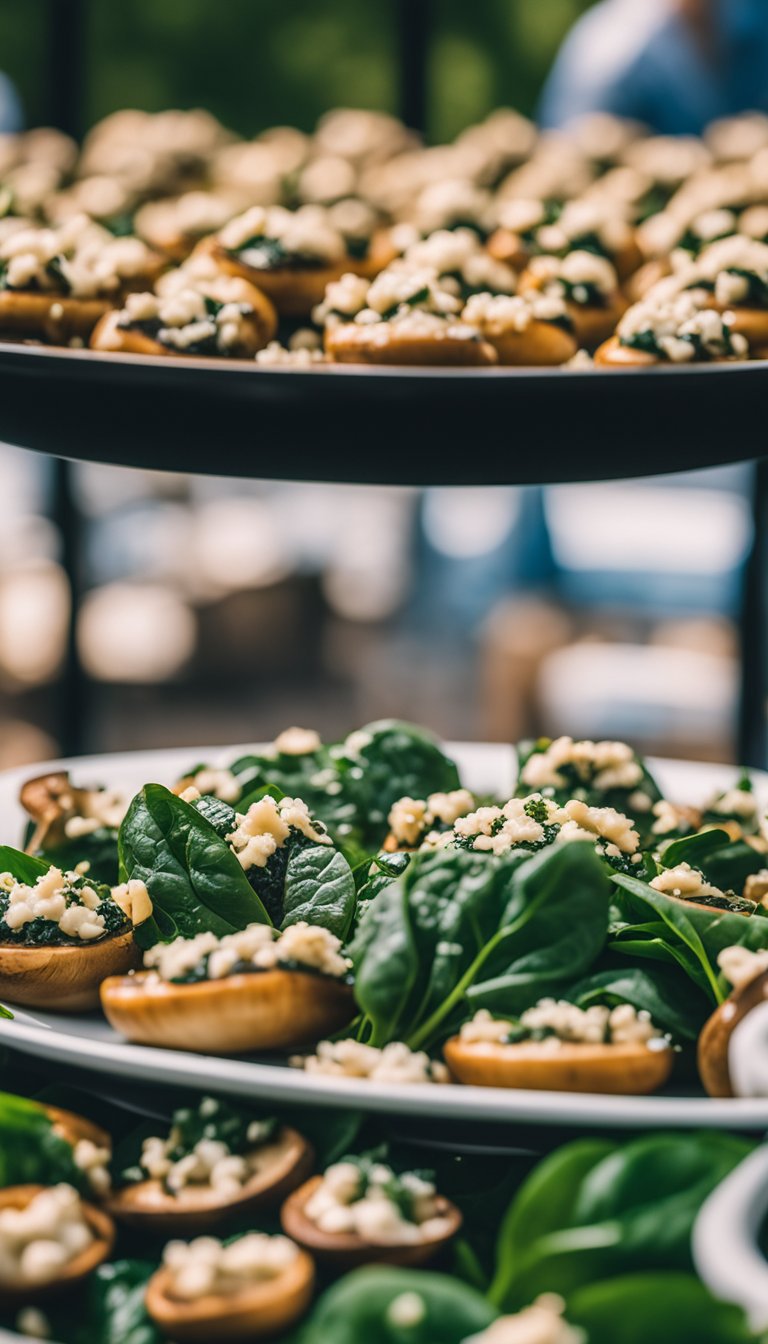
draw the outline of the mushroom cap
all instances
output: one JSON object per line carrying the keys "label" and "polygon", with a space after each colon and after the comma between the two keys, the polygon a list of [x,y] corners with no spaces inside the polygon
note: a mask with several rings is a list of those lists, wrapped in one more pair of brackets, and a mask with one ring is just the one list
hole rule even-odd
{"label": "mushroom cap", "polygon": [[[83,1201],[83,1213],[93,1235],[93,1240],[83,1251],[66,1264],[55,1279],[43,1284],[0,1283],[0,1308],[9,1309],[23,1305],[28,1302],[31,1295],[37,1300],[53,1296],[73,1286],[88,1275],[109,1257],[113,1249],[115,1238],[115,1229],[111,1218],[102,1209]],[[47,1187],[40,1185],[29,1184],[9,1187],[0,1191],[0,1208],[25,1208]]]}
{"label": "mushroom cap", "polygon": [[177,984],[149,979],[146,973],[108,978],[101,986],[101,1003],[109,1023],[129,1040],[150,1045],[222,1055],[300,1047],[324,1038],[347,1025],[354,1015],[355,1005],[351,986],[341,980],[301,971],[274,969],[188,984]]}
{"label": "mushroom cap", "polygon": [[700,1033],[697,1051],[697,1062],[701,1080],[708,1094],[713,1097],[734,1097],[730,1074],[728,1054],[731,1037],[734,1030],[750,1011],[768,998],[768,970],[743,985],[736,988],[708,1019]]}
{"label": "mushroom cap", "polygon": [[512,1044],[493,1042],[468,1042],[456,1036],[445,1042],[444,1056],[452,1074],[460,1083],[482,1086],[625,1095],[644,1095],[655,1091],[667,1081],[674,1063],[674,1052],[669,1048],[650,1048],[643,1044],[599,1044],[563,1042],[555,1049],[531,1041]]}
{"label": "mushroom cap", "polygon": [[365,1264],[381,1264],[401,1266],[421,1266],[434,1259],[440,1252],[458,1233],[462,1224],[462,1214],[456,1206],[442,1196],[437,1197],[437,1215],[447,1219],[450,1225],[442,1235],[415,1243],[378,1244],[367,1241],[356,1233],[329,1233],[322,1230],[305,1213],[307,1203],[322,1182],[323,1176],[315,1176],[290,1195],[281,1209],[281,1223],[286,1235],[313,1255],[319,1263],[339,1269],[352,1269]]}
{"label": "mushroom cap", "polygon": [[167,1193],[160,1180],[147,1180],[129,1185],[115,1191],[106,1201],[106,1207],[119,1223],[141,1230],[171,1235],[186,1235],[210,1230],[230,1217],[277,1204],[304,1179],[312,1168],[314,1157],[312,1147],[296,1130],[283,1126],[275,1139],[259,1148],[260,1167],[236,1195],[223,1195],[211,1187],[186,1186],[176,1194]]}
{"label": "mushroom cap", "polygon": [[99,1005],[99,984],[108,977],[125,974],[140,963],[140,953],[135,943],[132,930],[80,945],[46,946],[0,943],[0,1000],[24,1006],[73,1013],[85,1012]]}
{"label": "mushroom cap", "polygon": [[163,1267],[150,1278],[146,1293],[146,1308],[153,1320],[172,1338],[181,1341],[199,1341],[203,1344],[210,1344],[214,1341],[245,1340],[279,1333],[300,1318],[308,1310],[313,1294],[315,1273],[312,1259],[302,1250],[291,1265],[275,1279],[262,1282],[232,1296],[208,1295],[191,1302],[179,1300],[172,1295],[170,1272]]}

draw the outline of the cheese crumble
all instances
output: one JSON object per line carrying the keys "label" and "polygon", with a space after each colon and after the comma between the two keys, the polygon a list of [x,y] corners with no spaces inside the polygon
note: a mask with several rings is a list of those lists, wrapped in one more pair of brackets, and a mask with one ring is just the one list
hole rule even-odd
{"label": "cheese crumble", "polygon": [[443,1236],[450,1230],[450,1220],[440,1213],[436,1190],[433,1181],[415,1172],[396,1173],[388,1164],[367,1159],[348,1158],[329,1167],[304,1207],[304,1213],[321,1231],[333,1235],[355,1235],[374,1245],[416,1244]]}
{"label": "cheese crumble", "polygon": [[159,944],[144,953],[144,964],[156,980],[178,983],[223,979],[230,975],[282,968],[308,970],[333,978],[347,978],[351,963],[340,953],[341,941],[326,929],[300,921],[279,933],[269,925],[251,924],[245,930],[218,938],[212,932],[204,932],[191,939],[177,939],[168,944]]}
{"label": "cheese crumble", "polygon": [[225,1245],[220,1239],[207,1236],[197,1238],[188,1243],[180,1241],[169,1241],[163,1255],[163,1266],[168,1271],[169,1295],[183,1302],[192,1302],[207,1296],[236,1297],[255,1285],[276,1280],[294,1264],[299,1252],[296,1244],[284,1236],[253,1232]]}
{"label": "cheese crumble", "polygon": [[537,1298],[533,1305],[514,1315],[500,1317],[484,1330],[464,1340],[462,1344],[586,1344],[587,1338],[582,1330],[572,1326],[564,1319],[565,1301],[554,1293],[546,1293]]}
{"label": "cheese crumble", "polygon": [[359,1078],[381,1083],[448,1083],[449,1077],[448,1070],[441,1062],[431,1060],[425,1052],[411,1050],[403,1042],[393,1042],[380,1049],[349,1039],[334,1041],[321,1041],[316,1048],[316,1054],[306,1057],[293,1057],[290,1062],[292,1066],[302,1068],[309,1073],[340,1077]]}
{"label": "cheese crumble", "polygon": [[246,815],[237,813],[237,827],[226,837],[243,869],[247,870],[253,867],[265,867],[272,855],[285,844],[293,831],[299,833],[318,845],[331,845],[332,841],[320,822],[313,822],[306,804],[299,798],[285,797],[277,801],[268,794],[250,806]]}
{"label": "cheese crumble", "polygon": [[472,1019],[460,1028],[460,1039],[469,1044],[482,1043],[515,1044],[533,1041],[554,1049],[565,1043],[618,1045],[631,1044],[653,1045],[655,1049],[667,1047],[669,1041],[653,1023],[650,1014],[625,1003],[611,1008],[605,1005],[593,1005],[584,1010],[567,1001],[545,998],[523,1012],[516,1020],[495,1019],[487,1010],[479,1010]]}
{"label": "cheese crumble", "polygon": [[23,1208],[7,1207],[0,1211],[0,1284],[35,1287],[50,1283],[58,1278],[72,1262],[90,1246],[95,1238],[86,1220],[82,1202],[76,1190],[69,1185],[61,1184],[41,1191]]}

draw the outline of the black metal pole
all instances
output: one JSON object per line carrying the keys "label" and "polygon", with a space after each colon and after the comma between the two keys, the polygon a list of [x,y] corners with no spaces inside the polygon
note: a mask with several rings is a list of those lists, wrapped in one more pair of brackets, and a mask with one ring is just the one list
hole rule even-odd
{"label": "black metal pole", "polygon": [[768,728],[766,695],[768,686],[768,661],[766,641],[766,621],[768,617],[768,604],[766,600],[766,567],[768,563],[768,459],[762,458],[755,464],[752,487],[753,539],[744,577],[740,621],[741,684],[737,740],[739,763],[756,768],[765,768],[768,758]]}
{"label": "black metal pole", "polygon": [[[82,522],[73,487],[73,469],[70,463],[55,457],[51,459],[52,481],[50,508],[61,539],[61,561],[67,577],[70,591],[70,606],[64,663],[57,689],[56,733],[63,755],[75,755],[82,751],[85,739],[87,704],[87,685],[78,654],[76,640],[77,620],[83,585]],[[48,0],[48,17],[44,66],[47,95],[47,117],[51,125],[77,138],[83,133],[83,86],[86,52],[87,0]]]}
{"label": "black metal pole", "polygon": [[399,99],[399,113],[407,126],[421,133],[427,131],[429,110],[428,103],[431,0],[397,0]]}

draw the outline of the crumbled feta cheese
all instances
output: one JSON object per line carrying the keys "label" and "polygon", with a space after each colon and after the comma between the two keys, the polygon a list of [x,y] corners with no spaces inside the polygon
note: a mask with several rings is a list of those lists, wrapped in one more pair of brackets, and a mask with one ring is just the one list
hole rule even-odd
{"label": "crumbled feta cheese", "polygon": [[540,1296],[533,1305],[514,1315],[498,1317],[487,1329],[466,1339],[462,1344],[586,1344],[586,1335],[581,1329],[571,1326],[563,1317],[566,1302],[556,1294],[548,1293]]}
{"label": "crumbled feta cheese", "polygon": [[166,1245],[163,1256],[163,1266],[168,1271],[170,1294],[183,1302],[192,1302],[208,1296],[234,1297],[255,1285],[277,1279],[293,1265],[299,1253],[297,1245],[284,1236],[253,1232],[227,1244],[211,1236],[196,1238],[190,1242],[172,1241]]}
{"label": "crumbled feta cheese", "polygon": [[406,1291],[394,1298],[387,1308],[386,1313],[387,1322],[397,1330],[413,1329],[419,1326],[426,1316],[426,1305],[422,1296],[414,1291]]}
{"label": "crumbled feta cheese", "polygon": [[734,355],[742,357],[748,353],[748,346],[744,337],[731,331],[728,315],[701,306],[701,298],[696,296],[698,292],[682,292],[673,297],[666,298],[652,292],[646,299],[630,308],[617,326],[617,334],[621,343],[631,345],[640,337],[648,338],[660,355],[675,363],[689,362],[697,358],[697,343],[707,357],[720,358]]}
{"label": "crumbled feta cheese", "polygon": [[673,833],[682,828],[688,829],[689,818],[684,811],[666,799],[662,799],[653,805],[652,811],[655,819],[651,829],[653,834],[663,836]]}
{"label": "crumbled feta cheese", "polygon": [[406,796],[399,799],[393,804],[388,816],[388,823],[392,834],[398,843],[410,847],[415,847],[429,826],[429,812],[425,800],[417,800]]}
{"label": "crumbled feta cheese", "polygon": [[564,821],[557,837],[558,841],[564,841],[599,838],[608,841],[609,846],[615,846],[622,854],[634,854],[640,847],[640,837],[633,827],[632,821],[624,814],[612,808],[591,807],[579,800],[571,799],[563,806]]}
{"label": "crumbled feta cheese", "polygon": [[[342,1161],[329,1167],[304,1207],[304,1213],[320,1230],[330,1234],[357,1235],[370,1244],[383,1245],[416,1244],[445,1234],[450,1229],[450,1220],[439,1214],[435,1186],[412,1171],[396,1176],[392,1168],[383,1163],[375,1164],[363,1180],[360,1166],[352,1161]],[[395,1194],[396,1184],[408,1198],[412,1217],[406,1217]]]}
{"label": "crumbled feta cheese", "polygon": [[235,253],[247,253],[243,260],[263,269],[265,265],[263,259],[250,253],[248,245],[261,238],[278,241],[287,257],[282,264],[289,265],[292,257],[311,258],[319,263],[332,263],[343,259],[347,252],[346,240],[338,228],[333,226],[328,210],[318,205],[305,205],[294,211],[278,206],[266,208],[256,206],[232,220],[221,229],[218,238],[223,247]]}
{"label": "crumbled feta cheese", "polygon": [[312,1073],[342,1077],[363,1078],[376,1082],[389,1083],[444,1083],[448,1081],[448,1070],[440,1062],[430,1060],[426,1052],[412,1052],[403,1042],[393,1042],[380,1049],[349,1039],[337,1041],[320,1041],[316,1054],[308,1057],[293,1057],[289,1063]]}
{"label": "crumbled feta cheese", "polygon": [[159,980],[181,982],[204,967],[205,978],[212,980],[222,979],[231,974],[249,970],[268,970],[287,965],[304,967],[334,978],[344,978],[349,974],[350,962],[340,954],[341,941],[326,929],[300,921],[279,933],[269,925],[251,924],[244,930],[218,938],[212,932],[204,932],[191,939],[177,939],[168,944],[159,944],[144,953],[144,964]]}
{"label": "crumbled feta cheese", "polygon": [[615,294],[618,289],[618,279],[615,269],[607,259],[591,252],[576,250],[562,258],[546,256],[534,257],[529,264],[529,273],[539,281],[543,292],[552,293],[562,298],[572,298],[575,302],[586,304],[593,300],[594,291],[605,297]]}
{"label": "crumbled feta cheese", "polygon": [[109,1148],[102,1148],[86,1138],[81,1138],[74,1144],[73,1155],[75,1163],[80,1170],[84,1172],[94,1193],[101,1198],[105,1197],[111,1189],[111,1177],[109,1167],[111,1152]]}
{"label": "crumbled feta cheese", "polygon": [[652,1041],[659,1047],[666,1039],[654,1025],[648,1012],[644,1010],[637,1011],[631,1004],[621,1004],[612,1008],[595,1004],[584,1010],[569,1002],[544,998],[521,1014],[517,1025],[509,1020],[493,1018],[487,1010],[479,1010],[472,1019],[460,1028],[460,1039],[467,1043],[506,1044],[519,1028],[535,1035],[542,1034],[541,1045],[555,1050],[562,1042],[595,1044],[646,1044]]}
{"label": "crumbled feta cheese", "polygon": [[311,754],[319,750],[322,744],[319,734],[314,730],[294,726],[287,729],[278,735],[273,744],[274,751],[283,755],[299,756]]}
{"label": "crumbled feta cheese", "polygon": [[744,820],[753,821],[759,810],[758,804],[754,794],[750,791],[734,787],[710,800],[705,807],[706,812],[713,813],[727,817],[738,817]]}
{"label": "crumbled feta cheese", "polygon": [[[223,1140],[204,1136],[196,1142],[190,1151],[178,1156],[182,1143],[182,1134],[174,1124],[166,1138],[152,1135],[143,1141],[139,1166],[152,1179],[160,1181],[171,1194],[176,1195],[190,1187],[208,1191],[224,1198],[236,1197],[262,1166],[263,1152],[260,1143],[262,1126],[257,1121],[249,1127],[248,1138],[253,1144],[252,1150],[235,1154]],[[205,1103],[201,1103],[201,1114]]]}
{"label": "crumbled feta cheese", "polygon": [[58,1278],[72,1262],[90,1246],[94,1238],[85,1216],[81,1199],[76,1190],[65,1183],[41,1190],[23,1209],[10,1206],[0,1210],[0,1283],[35,1287],[47,1284]]}
{"label": "crumbled feta cheese", "polygon": [[704,896],[711,897],[723,897],[723,892],[705,881],[703,874],[685,861],[673,867],[666,869],[650,881],[650,886],[662,893],[685,899],[693,899]]}
{"label": "crumbled feta cheese", "polygon": [[768,950],[764,949],[754,951],[739,945],[724,948],[718,955],[717,960],[722,973],[734,988],[741,988],[768,970]]}
{"label": "crumbled feta cheese", "polygon": [[551,322],[560,322],[568,319],[567,307],[561,298],[556,295],[529,290],[517,296],[495,295],[486,292],[473,295],[468,299],[461,315],[462,322],[478,329],[483,335],[498,337],[510,333],[524,333],[534,321]]}
{"label": "crumbled feta cheese", "polygon": [[294,367],[305,368],[327,362],[323,350],[305,348],[289,349],[282,345],[279,341],[273,340],[256,353],[256,363],[266,367]]}
{"label": "crumbled feta cheese", "polygon": [[227,839],[243,868],[265,867],[270,857],[285,844],[289,837],[292,829],[298,831],[317,844],[328,845],[332,844],[330,837],[313,822],[306,805],[300,798],[285,797],[277,801],[268,794],[251,805],[246,815],[237,814],[237,826]]}
{"label": "crumbled feta cheese", "polygon": [[35,920],[40,919],[56,923],[67,937],[88,941],[100,938],[105,932],[105,919],[98,909],[101,900],[91,887],[85,886],[78,890],[72,890],[72,884],[78,880],[78,873],[63,873],[60,869],[53,867],[38,878],[34,886],[15,881],[10,874],[3,874],[3,888],[10,893],[4,919],[8,928],[15,932]]}
{"label": "crumbled feta cheese", "polygon": [[579,781],[597,789],[622,788],[632,789],[642,781],[642,768],[635,758],[632,748],[626,743],[608,740],[595,742],[588,740],[574,741],[571,737],[563,736],[552,741],[544,751],[532,753],[523,767],[520,777],[522,782],[532,789],[552,788],[561,790],[569,785],[568,772],[575,775]]}
{"label": "crumbled feta cheese", "polygon": [[237,802],[240,797],[242,791],[240,783],[236,776],[228,769],[205,767],[195,773],[194,780],[198,796],[205,795],[212,796],[231,804]]}

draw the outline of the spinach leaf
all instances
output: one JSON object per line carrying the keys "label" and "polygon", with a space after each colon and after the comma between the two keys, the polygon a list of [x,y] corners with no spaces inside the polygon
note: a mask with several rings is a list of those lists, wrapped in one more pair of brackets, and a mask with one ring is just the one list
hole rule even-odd
{"label": "spinach leaf", "polygon": [[407,890],[402,879],[386,886],[365,911],[350,949],[355,975],[355,994],[357,1002],[367,1021],[370,1043],[379,1046],[397,1038],[399,1024],[419,970],[419,964],[412,927]]}
{"label": "spinach leaf", "polygon": [[695,1040],[711,1011],[711,1004],[705,993],[690,983],[689,978],[678,964],[668,967],[662,964],[640,965],[623,964],[618,958],[606,958],[610,964],[598,969],[572,987],[567,996],[580,1007],[587,1008],[593,1004],[605,1003],[611,1006],[621,1003],[629,1003],[639,1011],[644,1010],[650,1014],[653,1022],[676,1041]]}
{"label": "spinach leaf", "polygon": [[611,880],[622,890],[616,905],[627,922],[613,930],[610,947],[619,953],[669,961],[674,958],[706,993],[714,1004],[721,1003],[727,994],[717,968],[717,955],[726,947],[739,944],[754,950],[768,948],[768,920],[755,915],[749,917],[725,911],[710,911],[670,898],[634,878],[621,874],[613,874]]}
{"label": "spinach leaf", "polygon": [[145,881],[154,905],[154,917],[136,929],[136,941],[145,948],[162,937],[191,937],[206,929],[220,936],[245,928],[250,923],[270,923],[269,917],[228,845],[197,810],[158,784],[148,784],[132,801],[120,830],[120,864],[126,877]]}
{"label": "spinach leaf", "polygon": [[671,1271],[630,1275],[583,1286],[569,1298],[567,1312],[569,1322],[586,1330],[589,1344],[648,1344],[649,1340],[672,1341],[676,1344],[745,1344],[756,1339],[740,1308],[716,1300],[701,1283],[691,1275]]}
{"label": "spinach leaf", "polygon": [[72,1147],[65,1139],[55,1133],[51,1121],[42,1107],[24,1098],[0,1092],[0,1188],[18,1184],[40,1184],[47,1185],[65,1182],[74,1185],[84,1193],[88,1188],[84,1173],[75,1164]]}
{"label": "spinach leaf", "polygon": [[[490,1297],[503,1310],[517,1309],[543,1290],[569,1294],[584,1285],[637,1270],[691,1270],[690,1239],[694,1221],[706,1197],[752,1149],[750,1142],[715,1132],[696,1134],[653,1134],[600,1153],[584,1142],[567,1145],[541,1164],[518,1193],[501,1229],[497,1275]],[[533,1232],[524,1245],[521,1239],[526,1219]],[[565,1189],[559,1196],[558,1176]]]}
{"label": "spinach leaf", "polygon": [[[364,843],[374,847],[383,842],[388,828],[388,814],[394,802],[401,797],[425,798],[433,793],[451,791],[461,786],[456,765],[442,751],[436,738],[422,728],[396,720],[382,720],[367,725],[339,748],[332,749],[331,753],[339,772],[343,797],[355,806],[355,822]],[[355,738],[359,744],[353,750],[347,745]],[[325,820],[321,809],[319,815]]]}
{"label": "spinach leaf", "polygon": [[9,846],[0,846],[0,872],[10,872],[16,881],[33,886],[39,877],[47,873],[51,865],[47,860],[33,856]]}
{"label": "spinach leaf", "polygon": [[282,928],[303,921],[327,928],[344,942],[349,932],[355,914],[356,892],[352,871],[344,855],[331,845],[295,844],[290,845],[285,873]]}
{"label": "spinach leaf", "polygon": [[[479,1293],[467,1285],[441,1274],[380,1266],[359,1269],[347,1275],[325,1292],[298,1337],[301,1344],[362,1344],[402,1344],[407,1338],[408,1344],[460,1344],[489,1326],[497,1314]],[[421,1319],[406,1328],[397,1324],[397,1316],[391,1309],[394,1302],[406,1294],[416,1296],[424,1306]]]}
{"label": "spinach leaf", "polygon": [[606,1140],[586,1139],[570,1143],[537,1165],[513,1199],[500,1226],[497,1241],[496,1273],[488,1294],[490,1300],[500,1306],[514,1300],[518,1291],[519,1267],[528,1255],[531,1247],[547,1237],[553,1229],[571,1225],[574,1208],[583,1179],[600,1161],[616,1151],[616,1145]]}
{"label": "spinach leaf", "polygon": [[366,908],[350,950],[356,973],[356,994],[375,1045],[402,1038],[413,1048],[429,1048],[445,1037],[467,1011],[467,998],[473,1008],[485,1005],[504,1011],[518,1011],[587,970],[603,947],[607,930],[609,888],[603,865],[590,844],[555,845],[528,859],[519,855],[500,857],[463,850],[445,850],[416,854],[399,880],[385,887]]}
{"label": "spinach leaf", "polygon": [[708,882],[723,891],[731,891],[741,895],[748,876],[757,872],[764,866],[764,856],[743,840],[733,841],[726,830],[717,827],[674,841],[662,851],[661,860],[663,868],[671,868],[685,862],[701,871]]}

